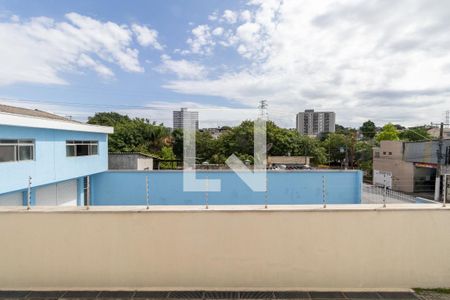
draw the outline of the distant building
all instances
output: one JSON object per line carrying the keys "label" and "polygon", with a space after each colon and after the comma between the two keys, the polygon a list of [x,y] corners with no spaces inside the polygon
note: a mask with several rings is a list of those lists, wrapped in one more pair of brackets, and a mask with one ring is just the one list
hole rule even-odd
{"label": "distant building", "polygon": [[176,129],[182,129],[183,127],[184,122],[188,122],[186,124],[191,128],[195,128],[197,131],[199,128],[199,113],[194,111],[190,111],[189,112],[187,108],[181,108],[181,110],[179,111],[173,111],[173,128]]}
{"label": "distant building", "polygon": [[154,160],[157,159],[156,157],[151,155],[137,152],[125,153],[120,152],[118,153],[109,153],[108,166],[109,170],[153,170],[154,166]]}
{"label": "distant building", "polygon": [[[437,164],[437,157],[438,141],[420,142],[386,141],[381,141],[380,146],[373,149],[373,158],[374,184],[382,186],[384,181],[384,176],[386,173],[386,185],[394,190],[405,192],[427,193],[431,194],[434,193]],[[450,164],[450,158],[447,153],[450,153],[450,140],[444,140],[444,160],[442,163],[444,166]]]}
{"label": "distant building", "polygon": [[323,133],[335,132],[335,112],[316,112],[312,109],[302,112],[298,113],[296,117],[296,128],[299,133],[303,135],[313,136],[317,136]]}
{"label": "distant building", "polygon": [[[428,134],[429,134],[434,138],[439,138],[440,132],[440,128],[438,127],[434,127],[427,130]],[[444,139],[450,139],[450,128],[444,128],[443,135]]]}

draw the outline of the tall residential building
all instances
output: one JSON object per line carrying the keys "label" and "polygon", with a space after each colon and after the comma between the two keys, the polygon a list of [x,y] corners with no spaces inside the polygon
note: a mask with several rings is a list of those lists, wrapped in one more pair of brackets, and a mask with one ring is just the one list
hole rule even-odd
{"label": "tall residential building", "polygon": [[296,119],[296,128],[299,133],[305,135],[313,136],[317,136],[323,133],[331,132],[335,132],[335,112],[316,112],[312,109],[303,111],[297,114]]}
{"label": "tall residential building", "polygon": [[181,108],[181,110],[179,111],[173,111],[173,127],[174,129],[178,129],[178,128],[182,129],[185,121],[189,127],[194,128],[197,130],[199,129],[199,114],[198,112],[190,111],[189,112],[187,108]]}

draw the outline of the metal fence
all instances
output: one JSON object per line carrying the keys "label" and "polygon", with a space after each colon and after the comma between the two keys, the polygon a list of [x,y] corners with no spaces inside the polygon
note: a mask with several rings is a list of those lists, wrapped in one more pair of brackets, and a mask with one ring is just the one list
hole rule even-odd
{"label": "metal fence", "polygon": [[415,197],[413,196],[396,191],[391,190],[386,188],[374,186],[373,185],[363,184],[362,203],[377,204],[383,204],[385,199],[385,203],[416,203]]}

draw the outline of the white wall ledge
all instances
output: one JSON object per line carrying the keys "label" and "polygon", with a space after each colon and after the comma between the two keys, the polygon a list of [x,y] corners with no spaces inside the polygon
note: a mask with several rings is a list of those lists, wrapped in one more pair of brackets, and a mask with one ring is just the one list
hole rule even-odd
{"label": "white wall ledge", "polygon": [[207,208],[199,205],[179,206],[170,205],[164,206],[158,205],[152,206],[151,204],[148,210],[145,206],[90,206],[88,210],[86,207],[43,206],[32,206],[30,210],[23,206],[14,206],[16,207],[6,206],[0,207],[0,213],[16,212],[31,213],[60,213],[64,212],[71,213],[100,213],[105,212],[109,213],[114,212],[122,213],[126,212],[143,213],[168,212],[202,212],[206,213],[211,212],[328,212],[351,211],[402,211],[433,210],[450,210],[449,206],[443,207],[443,204],[411,204],[389,204],[384,208],[382,204],[347,204],[329,205],[325,208],[321,205],[269,205],[267,209],[262,205],[211,205]]}

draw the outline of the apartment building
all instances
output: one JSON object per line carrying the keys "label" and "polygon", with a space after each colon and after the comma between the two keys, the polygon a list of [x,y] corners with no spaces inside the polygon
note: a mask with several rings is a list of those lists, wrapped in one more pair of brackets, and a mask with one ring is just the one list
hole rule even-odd
{"label": "apartment building", "polygon": [[312,109],[308,109],[303,112],[299,112],[296,117],[296,128],[299,133],[303,135],[314,136],[318,136],[323,133],[335,132],[335,112],[316,112]]}
{"label": "apartment building", "polygon": [[190,111],[189,112],[187,108],[181,108],[181,110],[179,111],[173,111],[173,128],[176,129],[182,129],[184,124],[190,128],[194,128],[196,130],[200,129],[199,128],[199,113],[194,111]]}

